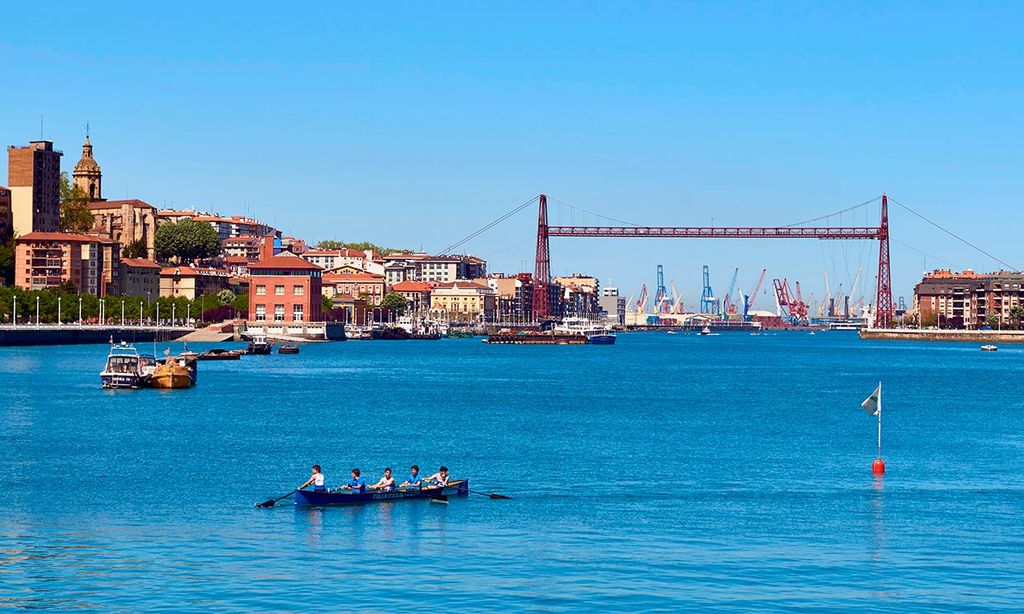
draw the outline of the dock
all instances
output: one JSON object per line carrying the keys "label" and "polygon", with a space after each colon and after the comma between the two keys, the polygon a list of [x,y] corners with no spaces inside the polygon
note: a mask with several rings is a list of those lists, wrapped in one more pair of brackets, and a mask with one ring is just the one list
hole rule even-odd
{"label": "dock", "polygon": [[109,343],[112,338],[115,342],[126,341],[133,342],[172,341],[194,331],[193,327],[179,326],[133,325],[67,324],[41,324],[37,325],[21,324],[0,324],[0,346],[72,345]]}
{"label": "dock", "polygon": [[937,329],[863,329],[859,333],[861,339],[870,340],[946,342],[963,342],[985,344],[1005,343],[1012,344],[1024,343],[1024,331]]}

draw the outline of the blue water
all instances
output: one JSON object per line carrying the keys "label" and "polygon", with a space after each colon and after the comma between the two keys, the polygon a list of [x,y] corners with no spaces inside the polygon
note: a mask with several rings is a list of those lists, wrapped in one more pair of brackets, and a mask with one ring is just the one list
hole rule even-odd
{"label": "blue water", "polygon": [[[851,333],[712,336],[628,334],[612,347],[488,346],[475,340],[309,344],[296,356],[245,357],[239,362],[202,362],[198,387],[183,391],[102,391],[98,379],[106,347],[0,348],[0,605],[71,609],[268,610],[590,610],[822,608],[902,610],[1024,607],[1024,411],[1021,388],[1024,347],[983,354],[975,345],[862,342]],[[401,477],[411,462],[432,470],[443,463],[480,490],[510,494],[512,500],[456,499],[448,505],[417,501],[333,509],[255,508],[253,503],[286,493],[306,479],[312,462],[322,463],[330,486],[340,484],[355,465],[373,482],[387,465]],[[884,480],[871,477],[877,425],[858,405],[884,379]]]}

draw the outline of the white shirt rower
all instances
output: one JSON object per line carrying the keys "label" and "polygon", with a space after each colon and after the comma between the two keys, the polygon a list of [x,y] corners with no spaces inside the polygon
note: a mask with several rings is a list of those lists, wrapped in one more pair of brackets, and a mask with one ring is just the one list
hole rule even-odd
{"label": "white shirt rower", "polygon": [[448,485],[449,481],[449,476],[447,467],[441,466],[438,472],[424,479],[424,482],[433,482],[437,486],[444,487]]}

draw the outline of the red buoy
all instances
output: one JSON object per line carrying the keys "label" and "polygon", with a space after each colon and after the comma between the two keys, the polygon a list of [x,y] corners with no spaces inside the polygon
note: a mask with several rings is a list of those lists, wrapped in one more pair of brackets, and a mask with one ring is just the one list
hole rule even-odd
{"label": "red buoy", "polygon": [[872,473],[875,475],[883,475],[885,472],[885,462],[880,458],[878,458],[873,461],[872,468]]}

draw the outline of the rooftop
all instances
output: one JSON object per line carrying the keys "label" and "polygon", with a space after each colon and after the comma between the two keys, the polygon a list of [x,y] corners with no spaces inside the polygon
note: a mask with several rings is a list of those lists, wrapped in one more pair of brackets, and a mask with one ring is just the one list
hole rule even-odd
{"label": "rooftop", "polygon": [[302,258],[290,253],[282,253],[282,254],[263,259],[249,265],[249,270],[270,269],[303,270],[318,271],[322,270],[320,267]]}

